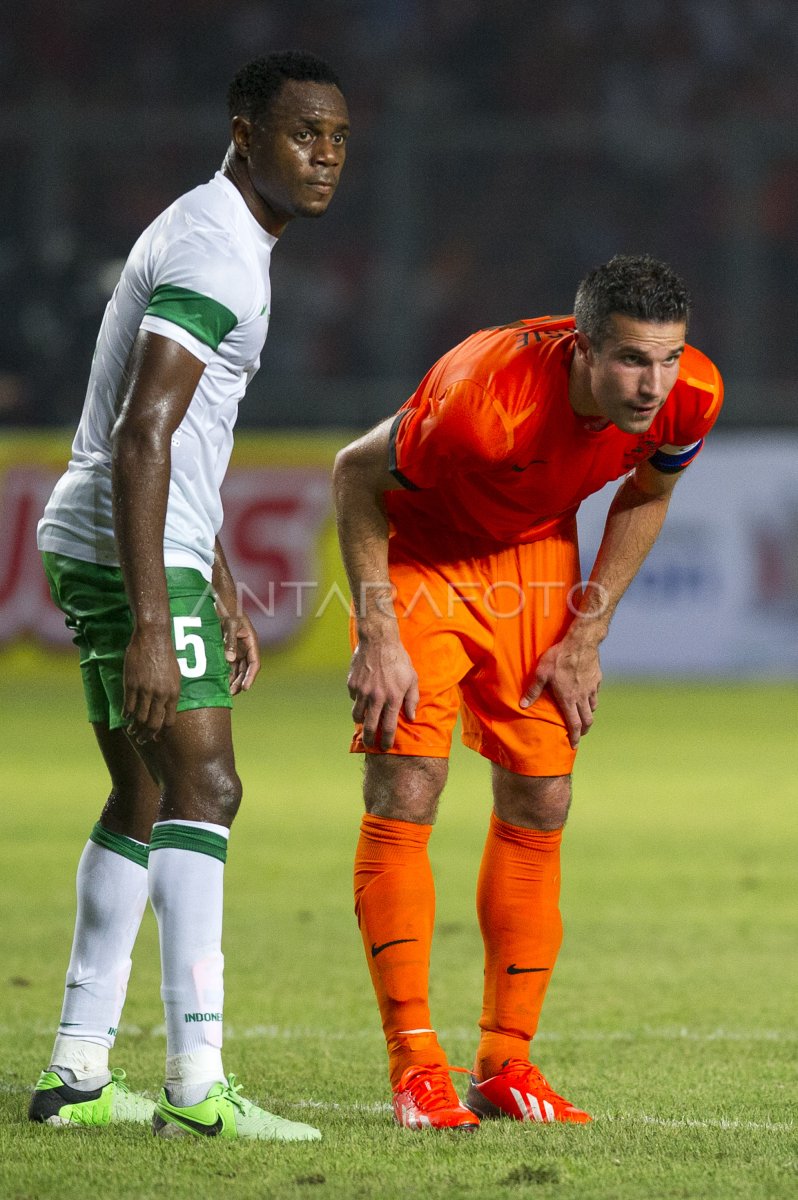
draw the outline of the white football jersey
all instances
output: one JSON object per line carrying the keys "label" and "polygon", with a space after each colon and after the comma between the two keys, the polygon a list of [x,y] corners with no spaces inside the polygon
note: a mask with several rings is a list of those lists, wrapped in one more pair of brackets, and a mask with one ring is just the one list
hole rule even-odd
{"label": "white football jersey", "polygon": [[[56,485],[38,527],[38,548],[101,564],[119,565],[113,529],[111,487],[111,433],[120,408],[120,381],[137,331],[143,328],[176,341],[207,365],[183,420],[171,438],[171,475],[164,535],[164,565],[195,567],[210,581],[216,536],[222,522],[220,489],[230,458],[238,404],[259,366],[270,315],[269,257],[276,240],[257,223],[237,188],[219,171],[212,180],[179,198],[144,231],[133,248],[105,312],[96,347],[85,402],[67,470]],[[131,498],[133,502],[147,504],[146,495]]]}

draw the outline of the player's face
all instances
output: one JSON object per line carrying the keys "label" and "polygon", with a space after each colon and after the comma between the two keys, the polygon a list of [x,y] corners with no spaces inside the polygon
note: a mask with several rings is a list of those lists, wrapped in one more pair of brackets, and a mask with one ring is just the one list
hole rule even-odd
{"label": "player's face", "polygon": [[336,189],[346,156],[346,144],[349,132],[348,110],[342,94],[334,85],[292,80],[287,80],[273,101],[268,114],[260,125],[251,125],[249,137],[248,170],[251,185],[265,208],[268,231],[278,234],[289,219],[297,216],[318,217],[325,212]]}
{"label": "player's face", "polygon": [[581,348],[589,370],[590,387],[597,414],[603,416],[626,433],[643,433],[649,428],[676,383],[686,330],[684,322],[662,323],[648,322],[613,314],[609,333],[598,350],[585,338]]}

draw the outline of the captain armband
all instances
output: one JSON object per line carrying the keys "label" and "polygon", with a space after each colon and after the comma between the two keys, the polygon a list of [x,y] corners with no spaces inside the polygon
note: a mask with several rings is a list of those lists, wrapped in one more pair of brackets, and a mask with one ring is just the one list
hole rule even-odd
{"label": "captain armband", "polygon": [[703,444],[703,437],[690,446],[670,450],[658,449],[649,460],[650,464],[659,471],[666,474],[673,474],[681,471],[694,459],[701,449]]}

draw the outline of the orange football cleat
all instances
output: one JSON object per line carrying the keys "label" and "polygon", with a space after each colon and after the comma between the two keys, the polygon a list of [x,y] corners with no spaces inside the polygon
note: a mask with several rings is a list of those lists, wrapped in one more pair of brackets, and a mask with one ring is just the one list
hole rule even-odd
{"label": "orange football cleat", "polygon": [[554,1092],[540,1071],[528,1061],[510,1058],[496,1075],[479,1083],[473,1075],[466,1099],[467,1106],[480,1117],[489,1118],[509,1117],[516,1120],[542,1123],[559,1122],[586,1123],[592,1121],[592,1117]]}
{"label": "orange football cleat", "polygon": [[412,1066],[405,1070],[393,1095],[393,1107],[395,1119],[400,1126],[415,1131],[425,1129],[449,1129],[467,1131],[475,1131],[479,1126],[479,1120],[471,1110],[463,1105],[449,1077],[449,1071],[461,1071],[468,1074],[464,1069],[439,1065]]}

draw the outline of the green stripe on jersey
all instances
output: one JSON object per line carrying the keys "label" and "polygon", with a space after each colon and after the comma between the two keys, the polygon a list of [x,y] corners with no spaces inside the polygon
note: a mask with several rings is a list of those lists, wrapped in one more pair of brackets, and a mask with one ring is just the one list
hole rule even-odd
{"label": "green stripe on jersey", "polygon": [[136,841],[126,836],[115,833],[106,829],[98,822],[94,826],[89,836],[90,841],[122,856],[146,869],[148,857],[148,847],[144,844]]}
{"label": "green stripe on jersey", "polygon": [[227,856],[227,839],[210,831],[194,827],[188,824],[165,824],[155,826],[150,841],[150,851],[167,848],[180,849],[204,854],[215,858],[224,863]]}
{"label": "green stripe on jersey", "polygon": [[145,315],[152,315],[169,321],[183,328],[215,351],[226,336],[237,325],[237,318],[233,312],[217,301],[177,285],[165,284],[157,287],[151,296]]}

